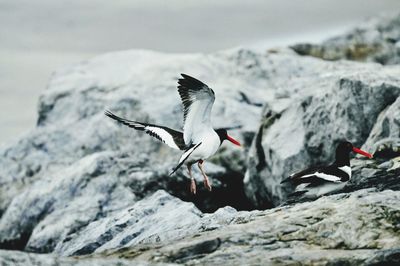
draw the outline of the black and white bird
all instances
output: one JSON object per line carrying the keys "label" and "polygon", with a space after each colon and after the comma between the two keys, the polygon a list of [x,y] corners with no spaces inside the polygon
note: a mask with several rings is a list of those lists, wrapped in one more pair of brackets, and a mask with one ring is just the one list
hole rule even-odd
{"label": "black and white bird", "polygon": [[190,188],[191,193],[196,194],[196,184],[191,171],[191,167],[194,163],[198,163],[198,166],[204,179],[204,184],[207,189],[211,191],[211,184],[204,170],[203,165],[205,160],[214,155],[224,140],[228,140],[234,144],[240,146],[239,142],[227,134],[226,128],[223,128],[214,130],[211,123],[211,112],[215,98],[214,91],[204,83],[192,77],[185,74],[181,74],[183,78],[178,80],[178,91],[182,101],[184,117],[183,132],[162,126],[134,121],[119,117],[109,111],[105,111],[105,115],[121,123],[134,129],[143,131],[153,137],[163,142],[172,148],[184,151],[179,160],[178,164],[173,170],[171,175],[177,171],[185,162],[186,164],[191,181]]}
{"label": "black and white bird", "polygon": [[341,141],[336,148],[336,159],[334,163],[328,166],[311,167],[300,172],[292,174],[286,179],[281,182],[282,183],[290,181],[295,187],[295,191],[292,195],[301,195],[308,198],[314,198],[343,189],[347,182],[351,179],[350,152],[355,152],[372,159],[372,155],[362,150],[355,147],[349,141]]}

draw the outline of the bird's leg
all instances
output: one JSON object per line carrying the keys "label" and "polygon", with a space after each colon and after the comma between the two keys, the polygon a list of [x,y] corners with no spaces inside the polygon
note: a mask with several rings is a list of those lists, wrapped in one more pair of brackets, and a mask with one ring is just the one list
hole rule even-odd
{"label": "bird's leg", "polygon": [[196,183],[192,175],[191,168],[192,164],[187,164],[187,165],[189,176],[191,180],[190,188],[190,192],[193,194],[196,194]]}
{"label": "bird's leg", "polygon": [[211,184],[207,176],[204,171],[203,166],[204,161],[203,160],[199,160],[198,162],[198,166],[203,176],[204,180],[204,184],[207,190],[208,189],[210,192],[212,188],[211,189]]}

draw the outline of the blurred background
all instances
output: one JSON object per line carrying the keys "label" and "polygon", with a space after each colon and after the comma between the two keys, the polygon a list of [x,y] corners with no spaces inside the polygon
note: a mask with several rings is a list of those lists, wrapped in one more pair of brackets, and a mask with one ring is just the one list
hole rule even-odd
{"label": "blurred background", "polygon": [[238,46],[266,49],[275,46],[280,46],[302,41],[317,42],[353,27],[369,17],[385,12],[399,10],[400,0],[299,0],[295,1],[287,0],[276,1],[268,0],[241,1],[237,0],[202,1],[182,0],[131,1],[125,0],[106,1],[90,0],[35,0],[0,0],[0,145],[15,139],[35,125],[37,100],[53,71],[62,66],[78,62],[106,52],[131,49],[148,49],[172,53],[206,53]]}

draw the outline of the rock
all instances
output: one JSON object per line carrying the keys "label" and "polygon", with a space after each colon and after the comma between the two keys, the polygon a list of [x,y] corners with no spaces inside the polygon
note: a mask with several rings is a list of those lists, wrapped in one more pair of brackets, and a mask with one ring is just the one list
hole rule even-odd
{"label": "rock", "polygon": [[338,264],[357,265],[382,261],[396,261],[400,252],[398,248],[400,243],[399,224],[400,211],[398,203],[400,199],[400,192],[387,190],[382,192],[375,192],[371,190],[362,190],[348,194],[340,194],[321,198],[315,201],[258,212],[250,219],[243,223],[229,225],[210,231],[203,232],[177,240],[150,247],[143,244],[127,249],[126,248],[102,253],[107,257],[119,256],[124,258],[137,259],[154,262],[161,262],[184,263],[188,265],[213,265],[222,263],[231,265],[248,264],[271,265],[311,264],[326,265]]}
{"label": "rock", "polygon": [[[384,68],[374,65],[369,65],[366,69],[364,64],[354,64],[338,62],[333,64],[327,62],[325,67],[320,66],[321,73],[311,77],[299,79],[292,85],[290,79],[285,85],[297,93],[287,107],[281,111],[274,110],[273,106],[265,109],[261,125],[249,151],[245,181],[246,193],[253,203],[260,208],[268,207],[271,202],[277,206],[286,199],[288,193],[292,191],[287,187],[283,186],[279,183],[291,174],[311,165],[329,163],[334,160],[334,152],[338,143],[345,138],[356,146],[361,146],[367,138],[380,113],[395,102],[400,95],[400,80],[395,76],[400,74],[400,69]],[[329,75],[324,76],[325,68],[329,68]],[[348,73],[359,73],[353,75]]]}
{"label": "rock", "polygon": [[381,112],[365,143],[364,142],[363,148],[374,152],[374,158],[381,158],[385,159],[400,156],[400,97],[396,101]]}
{"label": "rock", "polygon": [[381,191],[389,189],[394,190],[400,190],[400,165],[397,167],[394,166],[394,161],[397,159],[393,159],[387,162],[393,162],[390,164],[382,165],[378,165],[376,161],[371,160],[368,164],[365,160],[355,159],[351,161],[352,167],[352,177],[350,181],[346,186],[342,192],[349,192],[358,190],[366,188],[373,188],[377,190]]}
{"label": "rock", "polygon": [[[96,266],[121,265],[121,266],[128,265],[132,265],[131,261],[125,259],[113,258],[91,258],[87,259],[79,258],[73,258],[57,257],[53,255],[47,254],[38,254],[16,251],[0,250],[0,264],[6,266],[10,265],[15,266],[24,266],[28,265],[43,266],[51,266],[56,265],[65,266],[69,265],[74,266],[89,266],[91,265]],[[157,265],[161,265],[165,266],[170,265],[175,265],[177,264],[165,263],[151,263],[143,261],[136,260],[134,264],[138,266]]]}
{"label": "rock", "polygon": [[0,243],[2,248],[11,249],[18,249],[44,253],[51,252],[59,241],[63,241],[70,233],[78,230],[93,221],[111,212],[128,206],[135,202],[135,195],[123,184],[127,182],[126,176],[120,174],[120,164],[115,164],[113,152],[103,152],[88,156],[57,173],[45,177],[39,180],[26,190],[14,198],[11,204],[0,220]]}
{"label": "rock", "polygon": [[326,60],[338,60],[343,59],[360,61],[375,62],[387,65],[396,64],[400,64],[400,14],[392,15],[385,14],[381,16],[374,18],[353,30],[343,35],[331,38],[321,44],[300,43],[290,47],[300,55],[307,55],[317,57]]}
{"label": "rock", "polygon": [[55,252],[63,256],[90,254],[118,248],[126,248],[134,246],[141,243],[157,243],[179,239],[204,231],[213,230],[222,226],[230,223],[236,218],[241,216],[235,209],[228,207],[219,210],[212,214],[204,214],[195,207],[192,203],[184,202],[170,195],[164,191],[160,190],[155,193],[151,196],[140,201],[135,204],[113,214],[92,223],[79,232],[68,235],[67,238],[56,247]]}

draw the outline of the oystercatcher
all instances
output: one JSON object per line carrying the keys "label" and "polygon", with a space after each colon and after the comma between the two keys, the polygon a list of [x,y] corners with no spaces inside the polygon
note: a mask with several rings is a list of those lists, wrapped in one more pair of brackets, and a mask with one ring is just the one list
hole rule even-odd
{"label": "oystercatcher", "polygon": [[196,194],[196,184],[191,171],[191,167],[196,161],[204,179],[204,185],[211,192],[211,184],[204,170],[203,166],[206,159],[214,155],[224,140],[228,140],[234,144],[240,146],[239,142],[227,134],[227,128],[213,129],[210,118],[212,107],[215,100],[215,94],[212,89],[202,82],[192,77],[182,73],[182,78],[178,80],[178,91],[182,101],[184,117],[183,132],[162,126],[134,121],[119,117],[109,111],[105,111],[105,115],[125,125],[135,129],[143,131],[153,137],[163,142],[172,148],[184,151],[179,160],[178,164],[173,170],[170,175],[174,174],[185,162],[191,180],[190,189],[191,193]]}
{"label": "oystercatcher", "polygon": [[290,181],[295,187],[295,192],[291,195],[300,195],[311,198],[317,197],[336,191],[341,190],[351,178],[351,173],[350,160],[349,156],[352,151],[372,159],[372,155],[362,150],[355,147],[349,141],[341,141],[336,148],[336,159],[334,163],[328,166],[316,167],[312,167],[297,173],[292,174],[286,179],[281,182],[282,183]]}

